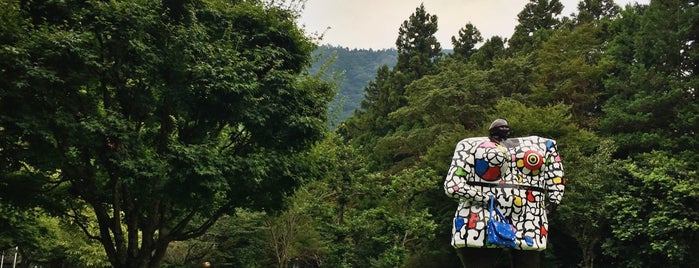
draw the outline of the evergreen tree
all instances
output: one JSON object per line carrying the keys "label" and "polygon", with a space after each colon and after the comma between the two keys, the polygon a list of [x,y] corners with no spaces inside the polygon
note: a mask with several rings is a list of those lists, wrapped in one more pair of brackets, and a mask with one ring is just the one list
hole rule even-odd
{"label": "evergreen tree", "polygon": [[[611,0],[581,0],[575,19],[560,18],[560,1],[530,0],[518,17],[520,22],[511,40],[495,36],[476,49],[480,34],[469,22],[453,39],[455,55],[441,60],[434,37],[437,19],[420,7],[401,25],[395,58],[400,64],[379,66],[374,79],[363,88],[365,96],[360,107],[337,131],[346,138],[330,135],[307,152],[306,147],[323,133],[323,116],[330,86],[301,75],[313,47],[293,25],[294,15],[273,7],[303,1],[129,1],[0,1],[0,215],[0,248],[23,243],[21,254],[36,263],[65,258],[64,266],[104,266],[109,259],[118,266],[143,267],[143,259],[153,255],[153,267],[164,250],[148,250],[170,238],[187,239],[211,226],[213,217],[224,217],[202,237],[174,243],[163,258],[170,266],[200,264],[202,256],[241,267],[455,267],[460,262],[448,242],[454,205],[439,189],[455,143],[465,137],[486,136],[488,124],[497,116],[509,119],[514,136],[539,135],[557,139],[566,170],[567,191],[560,209],[550,217],[550,247],[543,256],[544,267],[698,267],[699,232],[697,154],[699,63],[699,8],[696,0],[653,1],[650,6],[633,5],[620,12]],[[113,237],[114,250],[92,255],[100,237]],[[80,227],[94,238],[92,245],[74,237]],[[69,226],[61,225],[48,213],[68,215]],[[164,227],[153,232],[154,216],[182,221],[159,221]],[[277,208],[282,203],[286,211],[258,211],[263,208]],[[357,58],[350,59],[354,64],[371,65]],[[235,211],[233,218],[217,214]]]}
{"label": "evergreen tree", "polygon": [[[602,266],[598,260],[602,254],[599,249],[608,233],[605,228],[608,224],[611,211],[600,209],[606,205],[606,200],[602,197],[609,194],[611,187],[619,177],[620,163],[611,158],[615,148],[610,140],[591,139],[584,143],[566,145],[571,149],[566,150],[566,179],[568,183],[566,187],[565,200],[557,210],[555,216],[551,218],[550,225],[557,235],[551,238],[554,244],[553,253],[562,262],[561,267],[571,267],[575,266],[589,268]],[[596,148],[595,152],[581,152],[582,148]],[[566,242],[566,237],[570,237],[575,243]],[[586,219],[581,223],[580,218]]]}
{"label": "evergreen tree", "polygon": [[578,13],[575,17],[575,19],[578,24],[583,23],[593,23],[602,19],[611,19],[615,17],[619,14],[620,10],[619,6],[615,4],[613,0],[583,0],[578,3]]}
{"label": "evergreen tree", "polygon": [[573,120],[580,125],[586,127],[594,126],[601,113],[600,106],[602,93],[604,92],[603,79],[607,77],[610,67],[607,62],[602,61],[605,41],[603,30],[600,24],[586,23],[577,26],[571,30],[564,28],[557,30],[549,40],[545,42],[537,52],[536,62],[533,72],[533,84],[531,88],[531,93],[528,97],[533,102],[541,104],[554,104],[560,102],[571,106]]}
{"label": "evergreen tree", "polygon": [[698,105],[695,90],[698,81],[693,64],[697,61],[695,51],[696,29],[698,9],[695,1],[652,1],[649,6],[628,6],[611,26],[615,38],[610,43],[605,60],[614,64],[613,75],[604,81],[609,98],[603,107],[604,115],[599,124],[600,132],[613,138],[619,147],[616,157],[629,160],[623,164],[623,172],[607,197],[607,208],[616,211],[611,216],[610,228],[614,231],[602,246],[605,261],[618,266],[635,267],[643,266],[694,267],[699,261],[692,252],[696,252],[699,245],[697,226],[699,219],[696,212],[696,193],[697,148],[699,141],[695,135],[699,129]]}
{"label": "evergreen tree", "polygon": [[353,143],[368,150],[372,149],[379,135],[387,133],[390,129],[390,125],[388,119],[388,114],[392,112],[395,108],[401,106],[402,95],[397,94],[403,90],[397,90],[396,73],[392,72],[387,65],[382,65],[377,71],[375,78],[364,88],[365,96],[360,105],[361,109],[356,110],[353,116],[349,118],[345,123],[339,126],[339,132],[343,134],[346,138],[352,139]]}
{"label": "evergreen tree", "polygon": [[605,114],[599,126],[601,131],[614,137],[620,150],[620,156],[628,156],[637,153],[660,149],[676,152],[697,148],[699,144],[696,134],[699,130],[699,119],[696,115],[699,108],[695,90],[698,79],[695,71],[696,53],[696,32],[689,29],[696,29],[698,6],[691,1],[657,1],[645,8],[637,7],[626,10],[623,17],[612,25],[617,37],[610,44],[608,59],[615,64],[614,75],[605,80],[609,100],[603,106]]}
{"label": "evergreen tree", "polygon": [[483,45],[471,56],[471,61],[479,67],[483,69],[487,69],[492,67],[493,61],[498,59],[505,58],[507,55],[505,45],[508,41],[499,36],[494,36],[489,39],[487,39]]}
{"label": "evergreen tree", "polygon": [[441,57],[441,46],[434,35],[435,35],[438,29],[438,19],[436,15],[432,15],[426,12],[424,4],[421,4],[409,18],[403,22],[399,29],[399,35],[396,41],[396,45],[398,52],[398,61],[393,71],[409,74],[406,82],[418,79],[427,74],[434,73],[434,63]]}
{"label": "evergreen tree", "polygon": [[[427,13],[422,3],[411,16],[401,25],[396,43],[398,52],[398,58],[394,69],[389,69],[386,65],[378,69],[376,79],[368,84],[365,90],[365,99],[361,105],[362,110],[356,110],[354,118],[350,118],[339,130],[355,144],[372,152],[377,140],[396,130],[400,123],[390,120],[389,115],[407,104],[405,93],[405,87],[413,81],[436,71],[434,67],[441,55],[441,46],[434,35],[437,30],[437,16]],[[371,166],[391,166],[390,162],[383,162],[376,159],[371,159]]]}
{"label": "evergreen tree", "polygon": [[559,0],[529,0],[522,11],[517,15],[518,23],[515,27],[515,30],[509,42],[510,51],[514,54],[526,54],[531,52],[540,46],[540,44],[548,38],[553,30],[561,23],[558,17],[563,10],[563,6]]}
{"label": "evergreen tree", "polygon": [[454,56],[462,58],[468,60],[470,57],[476,50],[475,46],[484,40],[483,39],[480,32],[473,24],[469,23],[459,30],[458,37],[454,36],[451,37],[451,41],[454,49]]}

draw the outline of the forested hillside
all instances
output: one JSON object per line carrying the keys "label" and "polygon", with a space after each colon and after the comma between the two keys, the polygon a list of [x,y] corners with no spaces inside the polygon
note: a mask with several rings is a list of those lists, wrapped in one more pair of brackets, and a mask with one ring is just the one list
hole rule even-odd
{"label": "forested hillside", "polygon": [[[489,124],[496,118],[508,119],[514,137],[539,136],[555,140],[565,174],[557,183],[566,185],[561,205],[548,216],[549,228],[537,234],[547,237],[548,247],[542,254],[542,267],[699,267],[699,103],[695,92],[699,84],[699,6],[696,0],[650,1],[649,5],[616,6],[612,0],[580,0],[577,13],[566,18],[560,0],[530,0],[518,15],[514,35],[485,37],[465,16],[463,28],[452,37],[453,53],[445,53],[435,37],[440,18],[421,5],[398,27],[395,50],[379,51],[316,47],[296,24],[301,7],[281,1],[87,1],[9,1],[0,1],[0,245],[6,260],[17,251],[21,267],[200,267],[207,262],[212,267],[461,267],[450,241],[458,201],[445,195],[444,182],[458,142],[467,137],[486,137]],[[333,87],[359,105],[344,108],[342,122],[329,119]],[[352,78],[332,79],[343,67]],[[333,67],[310,66],[314,59]],[[507,255],[497,267],[508,267]]]}
{"label": "forested hillside", "polygon": [[397,60],[397,51],[394,49],[374,50],[368,49],[351,49],[343,47],[338,47],[322,45],[313,52],[315,62],[314,62],[311,69],[312,73],[316,74],[322,71],[325,79],[331,81],[335,81],[338,87],[337,94],[330,107],[330,111],[331,119],[335,125],[349,117],[359,106],[364,97],[364,87],[375,77],[377,69],[381,66],[386,65],[393,68]]}

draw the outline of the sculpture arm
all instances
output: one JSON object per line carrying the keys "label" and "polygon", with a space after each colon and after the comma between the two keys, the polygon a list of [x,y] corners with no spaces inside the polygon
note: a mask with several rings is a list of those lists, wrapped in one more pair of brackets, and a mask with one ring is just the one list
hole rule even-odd
{"label": "sculpture arm", "polygon": [[444,182],[444,190],[448,197],[480,202],[484,202],[488,200],[488,196],[486,195],[476,187],[467,184],[469,178],[474,178],[473,169],[469,167],[467,162],[469,157],[474,157],[467,150],[471,147],[463,141],[456,145],[457,146],[454,153],[449,170]]}
{"label": "sculpture arm", "polygon": [[560,156],[557,150],[556,142],[552,140],[547,142],[547,160],[546,168],[547,172],[546,179],[546,185],[549,203],[555,206],[559,205],[565,192],[565,176]]}

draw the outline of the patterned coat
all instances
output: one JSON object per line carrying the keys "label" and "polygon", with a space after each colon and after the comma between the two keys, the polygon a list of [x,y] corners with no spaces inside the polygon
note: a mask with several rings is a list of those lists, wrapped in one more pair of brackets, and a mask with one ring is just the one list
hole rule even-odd
{"label": "patterned coat", "polygon": [[468,138],[461,141],[457,144],[451,164],[444,183],[444,190],[448,196],[459,199],[459,204],[455,214],[452,230],[453,234],[451,243],[455,248],[470,247],[496,247],[486,243],[486,222],[489,216],[488,207],[489,198],[494,195],[499,204],[498,208],[515,227],[517,240],[515,248],[521,250],[545,250],[548,236],[548,222],[544,202],[559,204],[564,193],[565,183],[563,168],[554,140],[535,136],[526,137],[509,139],[500,144],[492,142],[486,137]]}

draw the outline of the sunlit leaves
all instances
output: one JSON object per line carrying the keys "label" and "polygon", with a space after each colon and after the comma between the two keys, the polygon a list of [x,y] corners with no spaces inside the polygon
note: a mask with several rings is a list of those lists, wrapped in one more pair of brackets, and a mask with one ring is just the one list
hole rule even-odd
{"label": "sunlit leaves", "polygon": [[614,255],[624,254],[629,263],[642,263],[646,265],[666,263],[692,264],[691,252],[698,246],[693,234],[699,231],[699,214],[697,210],[698,187],[696,170],[692,169],[693,165],[686,160],[662,151],[638,155],[633,162],[625,162],[623,181],[617,182],[614,193],[606,198],[607,204],[606,208],[610,213],[613,236],[605,241],[605,252]]}

